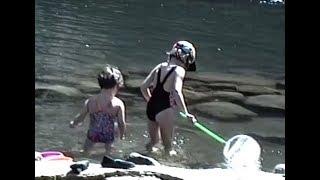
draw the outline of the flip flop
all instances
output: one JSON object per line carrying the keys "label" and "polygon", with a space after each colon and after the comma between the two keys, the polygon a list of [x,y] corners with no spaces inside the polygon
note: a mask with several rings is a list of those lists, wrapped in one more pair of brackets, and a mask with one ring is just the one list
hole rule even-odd
{"label": "flip flop", "polygon": [[135,165],[135,164],[131,162],[119,159],[114,159],[106,155],[103,158],[103,159],[101,163],[102,167],[107,168],[115,168],[128,169],[136,166]]}

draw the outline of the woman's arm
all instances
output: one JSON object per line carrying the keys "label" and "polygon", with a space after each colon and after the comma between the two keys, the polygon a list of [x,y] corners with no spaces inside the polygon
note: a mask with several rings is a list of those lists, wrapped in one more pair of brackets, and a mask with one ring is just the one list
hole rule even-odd
{"label": "woman's arm", "polygon": [[84,104],[80,112],[80,113],[77,114],[74,120],[70,122],[70,127],[73,128],[78,125],[78,124],[83,122],[88,112],[88,105],[89,99],[87,99]]}
{"label": "woman's arm", "polygon": [[183,85],[183,81],[185,74],[185,70],[181,67],[178,66],[176,69],[175,74],[174,87],[174,91],[173,93],[175,101],[180,111],[182,112],[194,123],[196,120],[194,116],[188,112],[187,107],[185,103],[184,98],[182,91]]}
{"label": "woman's arm", "polygon": [[156,70],[162,65],[160,64],[158,65],[153,69],[142,83],[140,86],[140,89],[143,96],[146,101],[148,102],[151,97],[151,93],[149,88],[151,85],[154,79]]}

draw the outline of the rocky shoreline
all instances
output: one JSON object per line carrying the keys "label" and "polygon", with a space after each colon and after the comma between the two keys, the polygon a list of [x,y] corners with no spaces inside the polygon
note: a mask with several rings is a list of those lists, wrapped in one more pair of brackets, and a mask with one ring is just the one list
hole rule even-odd
{"label": "rocky shoreline", "polygon": [[109,168],[104,168],[99,164],[94,163],[90,163],[89,168],[76,175],[70,173],[70,166],[75,162],[69,161],[56,161],[35,161],[35,180],[94,180],[117,179],[148,180],[155,180],[159,179],[164,180],[179,180],[188,179],[192,180],[196,179],[200,179],[204,180],[208,179],[223,180],[237,180],[241,179],[246,180],[284,180],[285,178],[283,174],[279,174],[271,173],[260,171],[248,171],[246,172],[237,170],[216,168],[212,169],[190,169],[173,167],[161,165],[137,165],[134,167],[129,169]]}

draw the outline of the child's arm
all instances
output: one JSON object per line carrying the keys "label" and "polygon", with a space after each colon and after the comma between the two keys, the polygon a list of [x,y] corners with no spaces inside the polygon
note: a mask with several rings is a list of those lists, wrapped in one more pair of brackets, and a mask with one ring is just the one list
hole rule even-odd
{"label": "child's arm", "polygon": [[173,94],[174,94],[174,98],[178,107],[179,107],[180,111],[181,111],[193,122],[197,121],[196,120],[194,116],[188,112],[184,99],[183,92],[182,94],[183,81],[185,74],[185,70],[181,67],[178,66],[176,69],[175,73],[174,88],[175,90]]}
{"label": "child's arm", "polygon": [[78,124],[83,122],[88,112],[88,105],[89,99],[87,99],[84,104],[84,105],[81,110],[80,113],[77,114],[74,120],[70,122],[70,127],[73,128],[78,125]]}
{"label": "child's arm", "polygon": [[120,110],[119,110],[117,115],[118,125],[120,133],[120,139],[124,139],[124,135],[126,130],[125,112],[125,107],[123,102],[119,99],[119,103],[118,104],[120,108]]}
{"label": "child's arm", "polygon": [[149,74],[146,78],[142,83],[140,87],[140,89],[142,93],[143,96],[147,102],[148,102],[151,97],[151,93],[149,88],[153,81],[155,74],[156,70],[162,65],[160,64],[158,64]]}

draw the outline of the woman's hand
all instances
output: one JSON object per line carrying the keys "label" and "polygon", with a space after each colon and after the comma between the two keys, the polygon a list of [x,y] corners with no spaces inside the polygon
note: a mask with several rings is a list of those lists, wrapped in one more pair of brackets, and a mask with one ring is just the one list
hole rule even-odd
{"label": "woman's hand", "polygon": [[194,115],[193,115],[189,113],[185,113],[185,114],[189,121],[190,120],[193,124],[197,122],[197,121]]}

